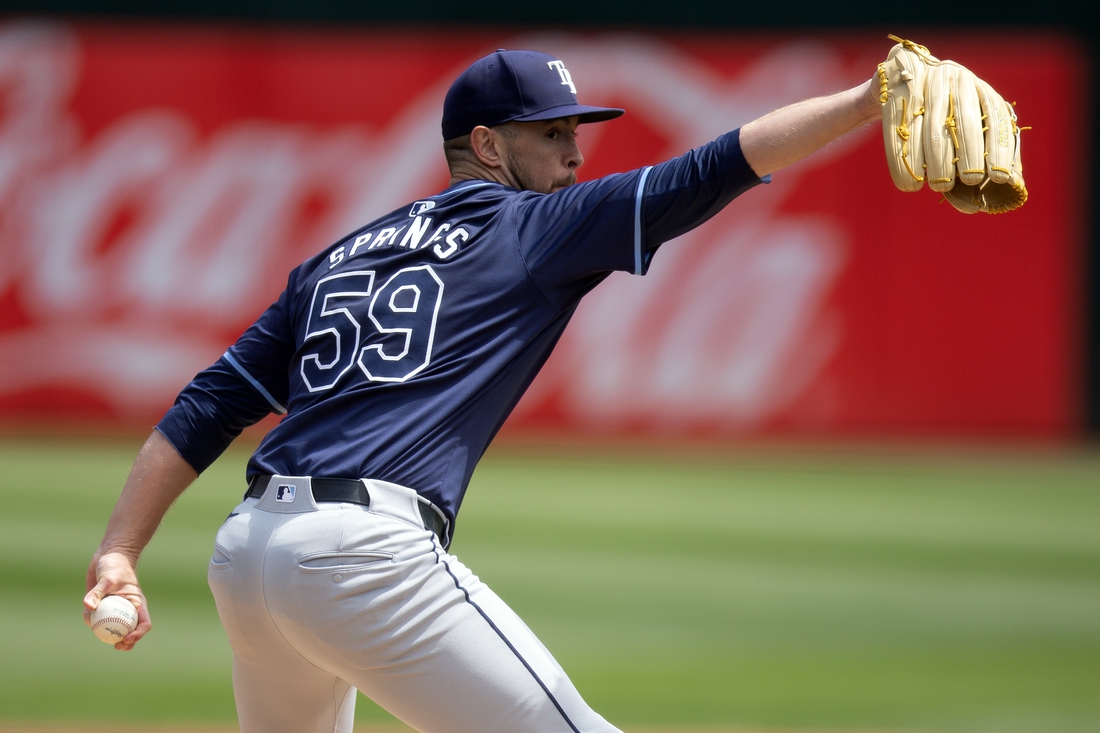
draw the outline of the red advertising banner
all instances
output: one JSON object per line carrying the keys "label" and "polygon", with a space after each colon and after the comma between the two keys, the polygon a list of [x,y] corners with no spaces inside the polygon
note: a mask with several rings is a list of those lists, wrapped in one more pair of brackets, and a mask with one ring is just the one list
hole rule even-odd
{"label": "red advertising banner", "polygon": [[[583,102],[627,108],[621,120],[582,127],[583,179],[665,160],[786,103],[852,86],[868,78],[893,43],[877,34],[820,35],[452,33],[408,30],[338,31],[243,30],[224,27],[39,23],[19,21],[0,25],[0,421],[87,419],[122,426],[153,425],[188,379],[215,359],[281,290],[290,267],[380,214],[446,186],[439,125],[442,99],[451,81],[470,61],[498,47],[543,49],[565,60]],[[928,190],[903,195],[889,180],[878,125],[850,135],[738,199],[712,221],[662,248],[644,279],[616,273],[589,296],[508,427],[628,435],[962,435],[1069,436],[1081,430],[1080,331],[1083,200],[1079,194],[1080,98],[1085,58],[1067,37],[1021,33],[1007,46],[1002,32],[986,40],[940,33],[914,39],[969,67],[1018,104],[1029,203],[1002,216],[960,214]]]}

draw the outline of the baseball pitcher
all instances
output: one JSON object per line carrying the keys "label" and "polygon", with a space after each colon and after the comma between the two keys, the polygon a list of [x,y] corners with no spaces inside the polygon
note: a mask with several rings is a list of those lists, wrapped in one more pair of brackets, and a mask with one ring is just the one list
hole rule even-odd
{"label": "baseball pitcher", "polygon": [[881,117],[894,181],[911,191],[926,180],[963,211],[1004,211],[1025,201],[1015,113],[972,73],[906,41],[859,87],[782,108],[681,156],[655,165],[578,184],[575,176],[584,159],[576,138],[577,126],[613,120],[624,110],[581,105],[565,60],[529,50],[498,50],[475,62],[454,81],[444,101],[441,137],[452,180],[445,190],[381,215],[290,271],[284,292],[220,358],[185,387],[139,453],[87,575],[86,616],[107,595],[123,595],[138,606],[139,625],[115,646],[130,650],[152,627],[134,566],[172,501],[247,427],[273,412],[284,416],[249,459],[245,496],[217,533],[207,576],[234,653],[233,685],[243,733],[351,732],[356,688],[417,730],[438,733],[599,733],[617,730],[587,705],[550,653],[502,600],[447,551],[468,482],[481,455],[550,354],[583,296],[615,270],[645,276],[662,244],[703,223],[740,195],[845,133]]}

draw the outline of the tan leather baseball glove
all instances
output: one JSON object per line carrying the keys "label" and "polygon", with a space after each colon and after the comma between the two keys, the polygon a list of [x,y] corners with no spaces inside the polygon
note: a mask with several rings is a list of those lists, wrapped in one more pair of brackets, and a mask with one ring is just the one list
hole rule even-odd
{"label": "tan leather baseball glove", "polygon": [[918,191],[926,182],[934,191],[941,192],[954,207],[965,213],[1002,213],[1021,207],[1029,196],[1023,180],[1020,153],[1020,129],[1014,109],[994,89],[963,66],[952,61],[940,61],[923,46],[890,35],[897,42],[878,69],[886,157],[894,183],[902,191]]}

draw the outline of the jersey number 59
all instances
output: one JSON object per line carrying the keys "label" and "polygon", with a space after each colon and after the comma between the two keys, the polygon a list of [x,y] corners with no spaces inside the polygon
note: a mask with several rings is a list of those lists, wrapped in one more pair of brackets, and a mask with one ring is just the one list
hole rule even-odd
{"label": "jersey number 59", "polygon": [[401,269],[375,290],[376,273],[372,271],[347,272],[321,279],[315,287],[303,346],[300,372],[309,392],[330,390],[354,365],[372,382],[404,382],[429,366],[444,286],[430,265]]}

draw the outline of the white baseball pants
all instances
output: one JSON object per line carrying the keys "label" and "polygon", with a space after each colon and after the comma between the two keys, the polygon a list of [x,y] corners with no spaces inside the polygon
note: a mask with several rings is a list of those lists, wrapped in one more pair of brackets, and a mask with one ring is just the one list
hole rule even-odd
{"label": "white baseball pants", "polygon": [[234,653],[233,682],[241,733],[351,733],[356,688],[413,728],[426,733],[616,733],[616,729],[588,707],[556,661],[515,613],[456,559],[444,551],[433,533],[425,529],[413,490],[384,482],[365,480],[372,506],[314,502],[307,478],[275,476],[261,499],[246,499],[219,530],[207,577]]}

